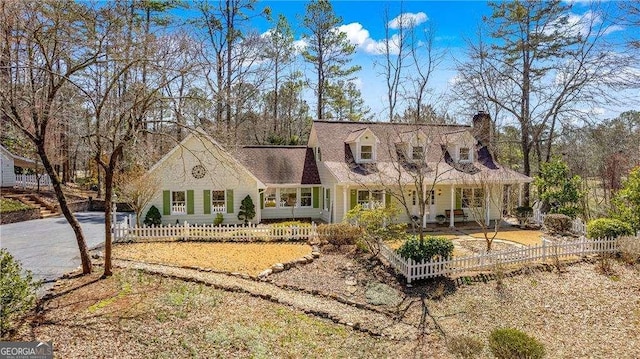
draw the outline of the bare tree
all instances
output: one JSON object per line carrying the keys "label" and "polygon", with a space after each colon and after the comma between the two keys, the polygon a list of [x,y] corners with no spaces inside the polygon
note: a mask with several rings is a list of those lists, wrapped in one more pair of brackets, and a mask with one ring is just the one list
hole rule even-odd
{"label": "bare tree", "polygon": [[500,178],[491,175],[490,172],[482,171],[469,176],[464,182],[464,187],[459,189],[461,192],[461,200],[464,207],[468,208],[471,218],[480,228],[486,243],[486,252],[491,251],[493,242],[499,232],[501,223],[501,219],[495,219],[491,225],[491,212],[492,208],[500,210],[502,208],[503,192],[502,186],[499,182]]}
{"label": "bare tree", "polygon": [[74,232],[79,249],[83,273],[88,274],[93,270],[81,226],[69,208],[62,186],[62,181],[51,160],[52,149],[47,144],[56,122],[66,120],[60,117],[62,110],[69,104],[63,93],[74,85],[71,79],[99,60],[100,52],[91,47],[85,47],[88,42],[100,48],[104,39],[101,35],[91,31],[99,21],[97,12],[81,3],[73,2],[4,2],[0,3],[0,10],[2,14],[0,42],[2,47],[0,51],[0,110],[4,118],[14,124],[34,145],[44,168],[50,178],[61,210]]}
{"label": "bare tree", "polygon": [[148,176],[145,170],[140,168],[135,168],[118,176],[116,182],[117,182],[121,199],[129,203],[135,212],[136,216],[136,225],[140,227],[141,223],[142,212],[147,205],[151,202],[156,194],[160,189],[160,180],[153,176]]}
{"label": "bare tree", "polygon": [[[515,121],[520,130],[520,145],[523,157],[523,173],[530,176],[532,170],[531,162],[535,154],[539,162],[549,158],[559,123],[574,117],[584,118],[590,114],[580,107],[591,107],[604,101],[614,101],[606,90],[615,84],[618,72],[625,64],[601,46],[610,25],[596,16],[584,16],[577,22],[569,22],[570,7],[555,0],[547,2],[527,1],[503,3],[491,3],[493,14],[484,20],[492,40],[491,44],[485,41],[481,30],[477,41],[469,44],[469,61],[458,64],[458,77],[454,90],[460,101],[475,100],[477,104],[490,104]],[[525,203],[529,203],[529,187],[525,186]],[[492,117],[498,118],[495,112]]]}

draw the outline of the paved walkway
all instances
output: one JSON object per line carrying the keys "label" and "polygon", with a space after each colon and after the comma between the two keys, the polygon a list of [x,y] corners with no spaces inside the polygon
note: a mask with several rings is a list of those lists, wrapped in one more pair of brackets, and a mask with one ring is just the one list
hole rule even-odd
{"label": "paved walkway", "polygon": [[[42,279],[47,282],[52,281],[81,265],[78,248],[74,232],[63,216],[57,217],[0,225],[0,247],[7,249],[15,258],[21,262],[24,268],[33,271],[35,279]],[[92,248],[104,243],[104,214],[100,212],[75,213],[82,227],[88,247]]]}
{"label": "paved walkway", "polygon": [[184,280],[196,281],[210,285],[216,288],[230,291],[247,293],[254,296],[292,307],[303,312],[330,319],[337,323],[352,326],[359,330],[373,334],[398,339],[414,339],[417,335],[417,329],[413,326],[397,320],[383,313],[343,303],[333,299],[296,290],[284,289],[270,283],[246,279],[230,275],[177,267],[120,260],[113,260],[115,266],[142,270],[151,273],[163,275]]}

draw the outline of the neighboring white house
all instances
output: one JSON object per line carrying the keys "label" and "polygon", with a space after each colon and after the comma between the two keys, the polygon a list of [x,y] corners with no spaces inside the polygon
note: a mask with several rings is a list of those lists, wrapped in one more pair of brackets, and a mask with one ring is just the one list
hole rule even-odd
{"label": "neighboring white house", "polygon": [[[474,126],[322,121],[313,122],[307,146],[246,146],[231,152],[225,150],[208,136],[201,134],[190,135],[149,171],[162,180],[162,189],[152,203],[161,209],[164,224],[185,221],[192,223],[211,223],[217,212],[225,214],[225,223],[236,223],[241,200],[247,195],[251,196],[256,207],[256,222],[266,219],[312,218],[332,223],[342,221],[346,212],[358,204],[366,207],[395,205],[404,208],[398,199],[402,195],[409,210],[400,217],[409,222],[408,215],[419,215],[418,190],[429,202],[422,220],[424,224],[437,221],[435,216],[449,214],[447,221],[452,225],[465,218],[454,215],[462,212],[468,218],[478,217],[478,212],[487,221],[501,218],[504,187],[532,182],[531,178],[498,165],[487,147],[491,135],[486,133],[490,119],[485,113],[474,116]],[[421,171],[422,187],[416,186],[416,171]]]}
{"label": "neighboring white house", "polygon": [[0,145],[0,187],[12,187],[16,184],[16,180],[15,167],[30,168],[35,168],[35,161],[19,156],[15,155],[5,148],[4,146]]}

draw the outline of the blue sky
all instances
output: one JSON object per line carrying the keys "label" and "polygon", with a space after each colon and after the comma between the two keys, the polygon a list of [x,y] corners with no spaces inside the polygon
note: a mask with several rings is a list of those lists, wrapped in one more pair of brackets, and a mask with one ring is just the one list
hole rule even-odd
{"label": "blue sky", "polygon": [[[455,61],[464,59],[465,38],[473,38],[484,15],[491,15],[491,10],[485,1],[399,1],[332,1],[335,13],[342,18],[342,29],[357,47],[357,51],[353,58],[353,63],[361,66],[362,70],[358,73],[356,82],[359,86],[366,104],[371,108],[374,119],[383,119],[386,92],[383,77],[378,75],[379,69],[373,65],[380,56],[371,52],[376,42],[384,38],[384,12],[387,8],[391,19],[402,13],[408,13],[416,19],[416,23],[420,25],[432,26],[435,31],[435,47],[446,54],[444,60],[438,68],[430,85],[437,94],[447,93],[449,84],[455,75]],[[304,30],[301,24],[301,18],[305,12],[306,1],[258,0],[256,11],[266,6],[270,7],[273,19],[277,19],[279,14],[285,15],[294,31],[296,40],[300,39]],[[572,14],[577,17],[588,15],[590,10],[588,1],[573,0]],[[264,32],[274,25],[263,19],[255,18],[253,25],[259,32]],[[598,109],[603,117],[612,117],[629,108]],[[615,28],[608,37],[618,41],[629,29]],[[615,3],[602,3],[603,7],[616,11]],[[455,117],[459,116],[455,110],[448,110]],[[309,102],[312,110],[315,106],[310,96]]]}

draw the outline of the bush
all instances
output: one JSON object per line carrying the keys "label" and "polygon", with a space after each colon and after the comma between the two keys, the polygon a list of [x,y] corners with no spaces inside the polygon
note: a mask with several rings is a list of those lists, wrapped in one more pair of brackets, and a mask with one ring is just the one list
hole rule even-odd
{"label": "bush", "polygon": [[417,262],[429,261],[435,258],[438,259],[450,259],[452,256],[454,248],[452,241],[445,238],[429,236],[422,241],[418,238],[414,237],[410,237],[396,252],[402,257],[406,259],[409,258]]}
{"label": "bush", "polygon": [[571,219],[569,216],[562,214],[547,214],[544,220],[544,224],[548,231],[555,233],[563,233],[569,231],[571,228]]}
{"label": "bush", "polygon": [[552,213],[562,214],[566,215],[572,219],[575,219],[580,212],[580,209],[576,207],[570,206],[565,206],[567,207],[562,207],[555,210],[552,210]]}
{"label": "bush", "polygon": [[634,264],[640,261],[640,237],[624,236],[619,238],[618,238],[617,242],[621,257],[622,260],[628,264]]}
{"label": "bush", "polygon": [[14,320],[27,312],[34,306],[36,298],[35,291],[41,286],[41,282],[34,281],[30,271],[23,271],[22,266],[4,249],[0,249],[0,338],[4,338],[7,333],[11,330]]}
{"label": "bush", "polygon": [[506,328],[504,329],[496,329],[491,332],[489,339],[489,347],[494,356],[499,359],[526,358],[532,359],[543,358],[545,354],[544,346],[536,339],[519,330],[511,328]]}
{"label": "bush", "polygon": [[454,355],[454,357],[459,358],[465,359],[479,357],[484,347],[484,345],[482,341],[474,337],[464,335],[460,335],[449,338],[447,342],[447,347],[450,353]]}
{"label": "bush", "polygon": [[318,226],[317,230],[320,241],[329,243],[336,246],[349,245],[355,244],[359,237],[363,236],[363,232],[360,227],[354,226],[347,223],[336,223],[334,224],[323,224]]}
{"label": "bush", "polygon": [[160,226],[162,222],[161,221],[161,216],[160,212],[157,207],[156,207],[152,205],[148,211],[143,222],[145,225],[152,226]]}
{"label": "bush", "polygon": [[587,237],[592,239],[603,238],[615,238],[626,235],[633,235],[633,230],[629,224],[617,219],[607,218],[600,218],[590,221],[587,225]]}
{"label": "bush", "polygon": [[224,215],[221,213],[217,213],[216,216],[213,221],[213,225],[215,226],[219,226],[223,223],[224,219]]}
{"label": "bush", "polygon": [[255,206],[252,199],[250,195],[246,195],[246,197],[241,201],[241,205],[237,217],[240,220],[244,221],[244,224],[247,225],[249,221],[254,218],[256,214],[255,210]]}

